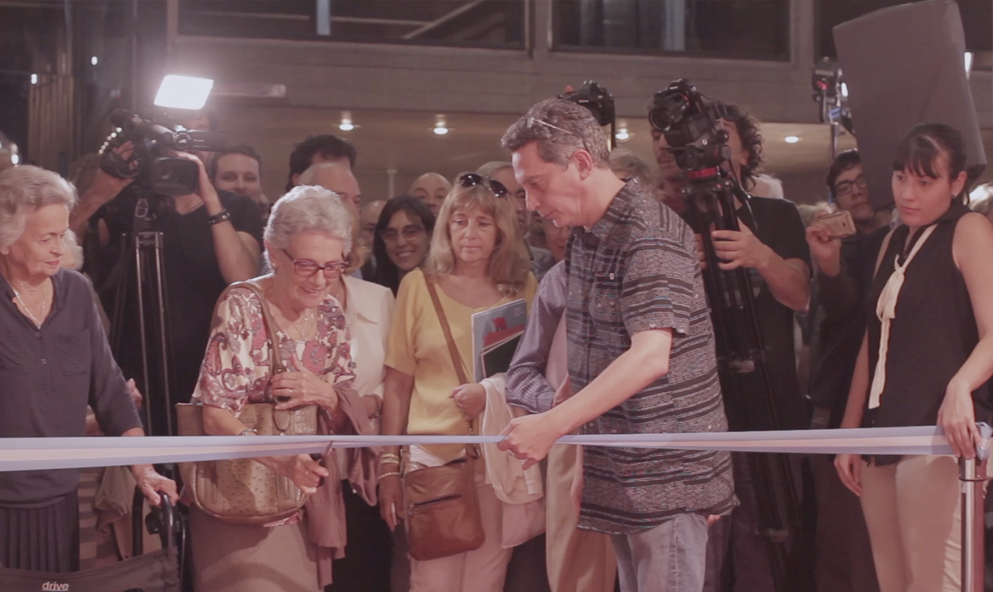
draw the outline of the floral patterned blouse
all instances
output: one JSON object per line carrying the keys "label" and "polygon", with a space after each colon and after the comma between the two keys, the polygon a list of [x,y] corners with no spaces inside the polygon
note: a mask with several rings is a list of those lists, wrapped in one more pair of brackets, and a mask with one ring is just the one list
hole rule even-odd
{"label": "floral patterned blouse", "polygon": [[[216,305],[211,334],[192,401],[227,409],[238,416],[247,404],[274,402],[265,392],[271,376],[268,334],[265,329],[259,297],[249,288],[235,288],[226,293]],[[319,305],[317,313],[318,323],[315,338],[305,341],[294,340],[281,329],[276,327],[281,359],[290,371],[300,371],[299,365],[321,377],[331,385],[350,386],[355,377],[344,310],[336,299],[330,295]]]}

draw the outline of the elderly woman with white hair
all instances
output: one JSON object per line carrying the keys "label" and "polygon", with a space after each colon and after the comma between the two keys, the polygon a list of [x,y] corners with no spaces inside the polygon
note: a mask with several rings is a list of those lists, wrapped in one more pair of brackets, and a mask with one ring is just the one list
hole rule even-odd
{"label": "elderly woman with white hair", "polygon": [[[56,174],[30,165],[5,170],[0,176],[0,293],[0,396],[0,437],[80,437],[85,435],[87,404],[91,405],[102,432],[110,436],[144,436],[127,384],[112,356],[89,284],[81,274],[61,267],[70,212],[77,199],[74,187]],[[59,572],[78,570],[79,554],[78,470],[37,470],[0,473],[0,567]],[[139,486],[153,504],[158,505],[160,491],[177,500],[175,482],[158,475],[149,464],[131,467]]]}
{"label": "elderly woman with white hair", "polygon": [[[227,290],[216,305],[211,334],[193,401],[203,405],[204,430],[211,435],[254,435],[238,418],[247,404],[274,403],[277,410],[316,405],[329,432],[339,434],[371,434],[368,404],[356,390],[356,373],[346,313],[340,300],[333,295],[346,268],[352,247],[352,218],[335,193],[316,186],[297,186],[274,205],[264,234],[266,254],[273,273],[251,280],[258,291],[237,284]],[[263,526],[231,524],[215,519],[196,507],[190,509],[196,589],[214,592],[318,591],[331,582],[331,559],[340,557],[346,542],[341,475],[348,474],[354,487],[370,505],[375,503],[374,451],[355,449],[351,467],[343,468],[336,454],[325,455],[322,463],[306,455],[255,459],[291,481],[311,498],[301,512],[288,519]],[[272,376],[269,360],[270,338],[289,371]],[[268,307],[275,325],[268,336],[261,307]],[[371,477],[363,476],[363,466]]]}

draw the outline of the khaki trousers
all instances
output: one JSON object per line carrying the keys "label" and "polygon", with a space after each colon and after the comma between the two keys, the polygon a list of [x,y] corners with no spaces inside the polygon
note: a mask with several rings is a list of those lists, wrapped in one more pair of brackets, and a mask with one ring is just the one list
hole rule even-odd
{"label": "khaki trousers", "polygon": [[906,456],[897,464],[883,466],[863,465],[861,503],[868,529],[878,579],[881,592],[959,592],[961,588],[961,515],[959,499],[959,473],[956,458],[948,456]]}
{"label": "khaki trousers", "polygon": [[481,548],[465,553],[428,561],[419,561],[411,558],[410,592],[503,592],[507,569],[513,549],[502,548],[502,508],[493,488],[485,483],[485,474],[477,471],[476,480],[479,503],[485,537],[485,541]]}
{"label": "khaki trousers", "polygon": [[577,462],[578,447],[571,445],[554,445],[549,452],[545,494],[546,508],[546,557],[548,578],[552,592],[613,592],[617,573],[617,564],[610,536],[606,534],[578,529],[579,516],[571,496],[571,489]]}

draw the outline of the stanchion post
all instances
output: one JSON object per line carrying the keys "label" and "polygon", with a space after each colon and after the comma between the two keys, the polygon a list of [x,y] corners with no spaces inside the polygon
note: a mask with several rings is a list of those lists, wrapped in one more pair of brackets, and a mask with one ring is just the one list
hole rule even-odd
{"label": "stanchion post", "polygon": [[983,592],[985,568],[984,537],[984,487],[986,479],[987,460],[959,458],[961,491],[962,567],[962,592]]}

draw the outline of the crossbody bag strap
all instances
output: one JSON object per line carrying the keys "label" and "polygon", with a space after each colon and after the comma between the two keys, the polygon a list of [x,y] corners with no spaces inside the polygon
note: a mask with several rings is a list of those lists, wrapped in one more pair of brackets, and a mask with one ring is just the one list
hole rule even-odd
{"label": "crossbody bag strap", "polygon": [[453,338],[447,318],[440,301],[435,284],[429,280],[427,286],[433,304],[441,325],[460,384],[468,384],[469,381],[464,370],[460,354]]}
{"label": "crossbody bag strap", "polygon": [[[441,304],[437,291],[436,284],[427,279],[426,285],[436,312],[440,322],[459,381],[461,385],[468,384],[469,382],[463,366],[461,357],[451,332],[447,317]],[[479,454],[475,446],[467,445],[465,448],[467,455],[471,458],[478,458]],[[470,420],[470,436],[474,431],[473,425]]]}
{"label": "crossbody bag strap", "polygon": [[263,324],[266,331],[270,357],[270,366],[273,376],[286,372],[287,368],[283,362],[279,352],[279,346],[277,332],[277,326],[272,316],[270,309],[260,286],[252,281],[246,281],[233,284],[228,288],[242,287],[250,290],[256,295],[260,302],[260,306],[263,319]]}

